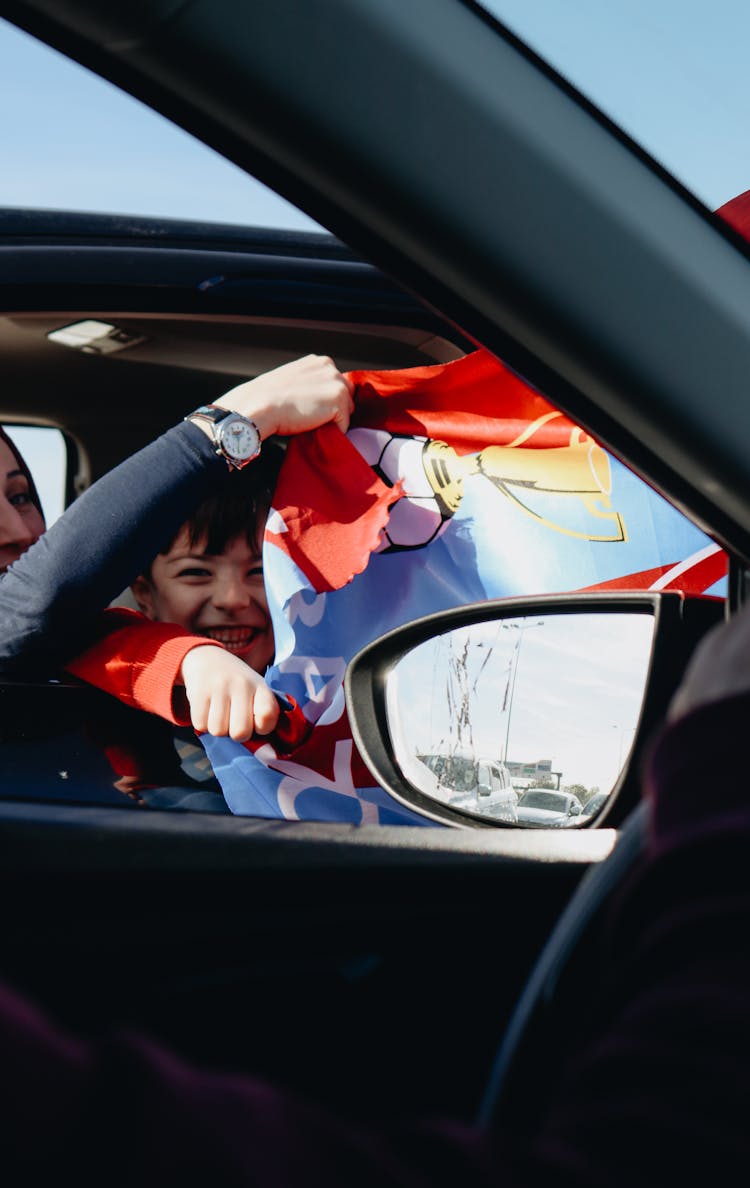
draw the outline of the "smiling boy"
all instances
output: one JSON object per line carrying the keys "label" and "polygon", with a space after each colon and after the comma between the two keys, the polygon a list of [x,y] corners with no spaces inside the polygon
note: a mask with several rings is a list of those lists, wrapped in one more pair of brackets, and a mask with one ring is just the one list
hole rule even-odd
{"label": "smiling boy", "polygon": [[268,737],[276,729],[276,743],[287,746],[310,726],[293,703],[291,715],[261,677],[274,654],[273,633],[263,585],[260,557],[263,528],[284,451],[273,443],[330,423],[345,434],[353,408],[353,384],[329,357],[310,355],[236,386],[212,405],[203,405],[186,417],[210,439],[215,453],[228,463],[226,480],[177,531],[134,583],[133,591],[142,613],[118,607],[101,614],[92,646],[66,665],[67,671],[127,703],[176,724],[245,742],[255,734]]}
{"label": "smiling boy", "polygon": [[269,664],[274,652],[273,634],[264,586],[262,561],[258,551],[248,539],[238,535],[228,541],[222,550],[216,552],[200,539],[193,541],[188,528],[184,527],[167,551],[156,558],[148,575],[139,576],[132,588],[140,609],[151,620],[172,622],[182,626],[195,635],[202,635],[221,644],[261,674]]}
{"label": "smiling boy", "polygon": [[218,643],[260,674],[269,666],[274,654],[274,637],[263,579],[262,546],[264,526],[283,455],[282,449],[270,445],[255,463],[232,477],[223,490],[205,501],[130,587],[141,612],[150,620],[177,624],[191,633]]}
{"label": "smiling boy", "polygon": [[308,733],[308,723],[292,699],[284,707],[262,677],[274,655],[274,636],[263,579],[262,534],[284,451],[270,445],[254,465],[232,476],[222,490],[204,502],[130,587],[140,611],[116,608],[104,613],[100,639],[68,666],[68,671],[135,707],[157,715],[176,725],[245,742],[257,735],[288,751]]}

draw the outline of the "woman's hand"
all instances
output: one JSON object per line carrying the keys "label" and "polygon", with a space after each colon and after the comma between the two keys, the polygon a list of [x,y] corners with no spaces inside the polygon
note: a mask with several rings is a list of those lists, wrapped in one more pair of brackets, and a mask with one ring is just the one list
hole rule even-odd
{"label": "woman's hand", "polygon": [[331,358],[325,356],[309,355],[281,366],[233,388],[213,403],[241,414],[255,421],[263,440],[272,435],[288,436],[316,428],[329,422],[335,423],[343,432],[347,431],[353,406],[351,382],[339,371]]}
{"label": "woman's hand", "polygon": [[186,655],[181,665],[181,676],[193,726],[196,732],[229,737],[240,742],[246,741],[254,734],[267,735],[273,731],[279,718],[280,708],[277,699],[262,677],[242,660],[214,644],[193,647]]}

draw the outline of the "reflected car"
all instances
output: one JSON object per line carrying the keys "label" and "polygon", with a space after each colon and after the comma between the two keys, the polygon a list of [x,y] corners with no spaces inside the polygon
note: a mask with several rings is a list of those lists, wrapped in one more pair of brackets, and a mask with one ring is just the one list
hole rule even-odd
{"label": "reflected car", "polygon": [[519,799],[517,813],[518,823],[530,827],[557,827],[564,826],[581,815],[582,809],[580,802],[574,794],[551,789],[532,787],[523,792]]}
{"label": "reflected car", "polygon": [[432,793],[436,799],[462,811],[489,817],[500,822],[515,824],[517,820],[518,794],[512,785],[508,769],[501,761],[489,758],[477,758],[456,752],[452,754],[427,754],[418,757],[436,780]]}
{"label": "reflected car", "polygon": [[599,792],[593,794],[585,803],[582,807],[582,816],[587,817],[592,817],[602,809],[609,799],[609,794],[605,792]]}
{"label": "reflected car", "polygon": [[509,773],[503,762],[487,759],[479,759],[476,763],[476,785],[469,796],[451,798],[450,803],[453,807],[462,808],[507,823],[517,823],[518,794],[512,786]]}

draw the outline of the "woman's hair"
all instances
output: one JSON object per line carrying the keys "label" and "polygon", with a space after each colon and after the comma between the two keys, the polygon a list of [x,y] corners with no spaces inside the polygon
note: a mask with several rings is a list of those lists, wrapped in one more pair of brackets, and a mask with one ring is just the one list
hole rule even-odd
{"label": "woman's hair", "polygon": [[30,471],[26,463],[15,444],[6,432],[4,428],[0,425],[0,439],[8,446],[15,458],[19,469],[25,477],[28,483],[30,498],[44,520],[44,513],[37,489]]}

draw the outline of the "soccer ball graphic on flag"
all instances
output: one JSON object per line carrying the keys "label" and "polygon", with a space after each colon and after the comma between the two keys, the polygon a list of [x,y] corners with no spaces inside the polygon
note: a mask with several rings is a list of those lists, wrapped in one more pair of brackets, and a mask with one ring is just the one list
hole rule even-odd
{"label": "soccer ball graphic on flag", "polygon": [[422,548],[434,540],[444,529],[458,508],[463,494],[463,478],[461,464],[454,450],[444,443],[426,438],[394,434],[384,430],[354,429],[348,434],[352,443],[381,479],[390,487],[401,481],[404,494],[391,505],[389,521],[381,533],[383,540],[377,552],[396,552]]}

